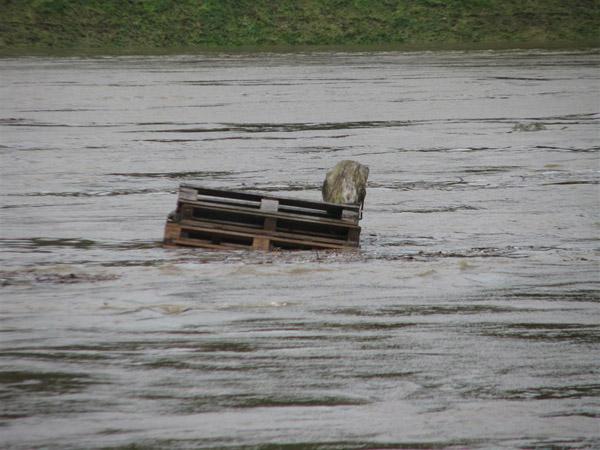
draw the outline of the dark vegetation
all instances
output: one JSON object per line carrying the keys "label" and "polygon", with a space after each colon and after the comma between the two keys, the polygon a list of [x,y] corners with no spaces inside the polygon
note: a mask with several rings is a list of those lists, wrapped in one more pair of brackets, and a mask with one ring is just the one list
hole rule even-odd
{"label": "dark vegetation", "polygon": [[594,45],[600,43],[600,0],[197,0],[0,0],[0,49],[112,49],[204,48],[215,47],[312,45],[424,45],[430,47],[467,44],[517,46],[526,42],[547,45],[562,43]]}

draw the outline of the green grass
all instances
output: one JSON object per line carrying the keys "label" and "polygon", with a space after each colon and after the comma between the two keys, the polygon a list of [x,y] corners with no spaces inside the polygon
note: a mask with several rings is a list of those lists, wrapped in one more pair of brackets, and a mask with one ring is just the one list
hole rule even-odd
{"label": "green grass", "polygon": [[412,45],[443,46],[468,44],[514,46],[529,42],[548,44],[566,42],[596,45],[600,43],[600,0],[246,0],[0,0],[0,49],[130,49],[203,48],[327,45]]}

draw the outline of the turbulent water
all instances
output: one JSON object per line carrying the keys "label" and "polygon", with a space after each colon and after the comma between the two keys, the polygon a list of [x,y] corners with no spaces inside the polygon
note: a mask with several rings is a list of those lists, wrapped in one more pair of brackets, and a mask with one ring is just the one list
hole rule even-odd
{"label": "turbulent water", "polygon": [[[600,54],[596,52],[512,52],[260,54],[89,58],[6,58],[0,60],[0,250],[0,447],[10,449],[155,448],[309,449],[600,448],[600,203]],[[161,247],[164,220],[175,205],[178,183],[253,190],[318,200],[325,172],[341,159],[354,159],[370,167],[360,252],[230,253]]]}

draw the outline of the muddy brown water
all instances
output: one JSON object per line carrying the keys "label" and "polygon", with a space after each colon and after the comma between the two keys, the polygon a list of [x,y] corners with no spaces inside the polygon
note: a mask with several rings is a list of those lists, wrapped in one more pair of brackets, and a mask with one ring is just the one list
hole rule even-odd
{"label": "muddy brown water", "polygon": [[[530,51],[495,52],[347,53],[261,54],[72,58],[5,58],[0,60],[0,258],[0,447],[9,449],[152,448],[319,449],[386,448],[600,448],[599,170],[600,54],[596,51]],[[317,200],[325,172],[341,159],[354,159],[371,167],[359,253],[299,252],[271,254],[161,248],[164,219],[174,205],[179,182],[262,191]]]}

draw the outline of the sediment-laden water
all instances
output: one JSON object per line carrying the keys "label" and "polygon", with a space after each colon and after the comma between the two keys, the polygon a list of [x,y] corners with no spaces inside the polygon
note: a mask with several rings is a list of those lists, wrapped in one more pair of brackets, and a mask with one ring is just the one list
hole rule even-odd
{"label": "sediment-laden water", "polygon": [[[0,60],[0,260],[0,447],[9,449],[156,448],[307,449],[600,448],[600,325],[598,245],[600,240],[600,55],[596,52],[515,52],[339,53],[78,58],[10,58]],[[359,253],[298,252],[270,254],[161,248],[165,216],[174,206],[179,182],[262,191],[318,200],[325,172],[341,159],[353,159],[371,167]]]}

